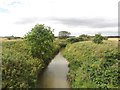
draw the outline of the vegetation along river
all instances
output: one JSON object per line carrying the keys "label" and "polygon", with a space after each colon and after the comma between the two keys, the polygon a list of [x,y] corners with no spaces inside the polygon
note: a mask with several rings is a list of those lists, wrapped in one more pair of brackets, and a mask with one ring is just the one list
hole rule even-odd
{"label": "vegetation along river", "polygon": [[68,67],[68,63],[65,58],[61,55],[61,52],[59,52],[58,55],[56,55],[54,59],[53,59],[49,65],[41,75],[39,75],[38,80],[38,87],[41,88],[69,88],[69,85],[67,79],[67,75],[69,68]]}

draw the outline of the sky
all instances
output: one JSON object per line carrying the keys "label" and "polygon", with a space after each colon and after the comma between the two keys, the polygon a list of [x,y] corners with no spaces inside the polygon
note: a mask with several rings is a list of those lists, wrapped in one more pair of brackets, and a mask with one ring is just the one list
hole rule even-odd
{"label": "sky", "polygon": [[12,36],[10,35],[18,36],[22,37],[23,36],[28,32],[37,24],[45,24],[45,26],[50,26],[54,31],[55,36],[57,36],[60,30],[61,31],[66,31],[71,32],[71,35],[74,36],[78,36],[82,34],[84,34],[93,35],[97,33],[101,33],[103,35],[118,35],[118,4],[119,0],[0,0],[0,36]]}

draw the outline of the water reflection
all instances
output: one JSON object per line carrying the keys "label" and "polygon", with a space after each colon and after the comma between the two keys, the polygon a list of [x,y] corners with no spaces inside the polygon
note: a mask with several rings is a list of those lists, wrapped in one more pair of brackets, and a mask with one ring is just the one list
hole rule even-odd
{"label": "water reflection", "polygon": [[69,85],[67,79],[67,75],[66,77],[68,70],[68,63],[65,58],[60,54],[62,53],[60,53],[57,55],[56,56],[49,65],[47,69],[39,76],[38,81],[38,87],[41,88],[69,88]]}

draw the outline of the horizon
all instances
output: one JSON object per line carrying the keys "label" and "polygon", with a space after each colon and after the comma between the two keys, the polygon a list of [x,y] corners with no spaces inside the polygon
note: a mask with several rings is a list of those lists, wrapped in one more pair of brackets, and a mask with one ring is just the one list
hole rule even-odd
{"label": "horizon", "polygon": [[[4,38],[13,36],[14,37],[20,37],[21,38],[25,36],[17,36],[11,35],[9,36],[0,36],[0,38]],[[104,35],[100,34],[103,36],[108,37],[112,37],[116,36],[119,37],[119,35]],[[71,38],[71,36],[75,37],[79,37],[80,35],[84,35],[82,34],[81,34],[77,36],[69,35]],[[94,36],[96,35],[92,35],[84,34],[90,36]],[[60,36],[55,36],[54,34],[54,37],[58,37]],[[97,32],[96,34],[98,34]]]}

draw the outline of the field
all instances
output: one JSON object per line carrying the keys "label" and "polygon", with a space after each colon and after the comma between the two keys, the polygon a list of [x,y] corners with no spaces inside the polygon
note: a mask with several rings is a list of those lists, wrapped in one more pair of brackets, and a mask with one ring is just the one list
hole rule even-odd
{"label": "field", "polygon": [[14,39],[8,40],[8,38],[0,38],[0,42],[11,41],[18,41],[23,39]]}
{"label": "field", "polygon": [[108,38],[108,40],[117,41],[119,41],[120,39],[120,38]]}
{"label": "field", "polygon": [[103,44],[96,44],[90,41],[82,42],[80,42],[72,44],[67,45],[63,53],[64,57],[68,60],[69,64],[69,70],[70,68],[68,75],[68,79],[70,82],[70,86],[73,88],[117,88],[118,86],[119,81],[118,78],[118,62],[119,62],[118,58],[120,57],[120,53],[118,51],[118,42],[114,41],[104,41]]}

